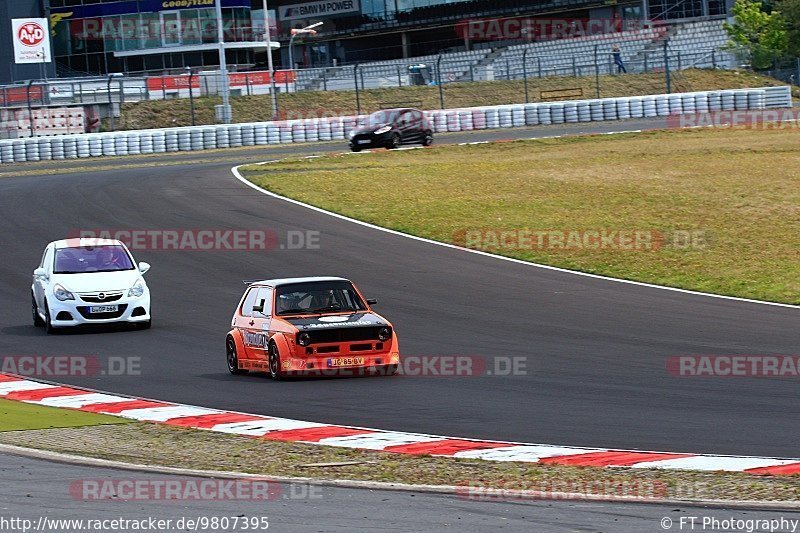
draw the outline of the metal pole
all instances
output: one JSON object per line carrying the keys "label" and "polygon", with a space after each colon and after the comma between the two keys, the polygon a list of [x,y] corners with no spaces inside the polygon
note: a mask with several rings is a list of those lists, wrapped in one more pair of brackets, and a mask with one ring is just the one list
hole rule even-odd
{"label": "metal pole", "polygon": [[594,47],[594,52],[595,74],[596,94],[596,98],[600,98],[600,85],[598,51],[598,46],[597,43]]}
{"label": "metal pole", "polygon": [[322,74],[323,88],[324,91],[327,91],[327,68],[323,68]]}
{"label": "metal pole", "polygon": [[671,81],[669,60],[668,53],[668,40],[664,40],[664,65],[665,65],[664,69],[665,73],[666,89],[666,93],[669,94],[671,93]]}
{"label": "metal pole", "polygon": [[398,83],[398,87],[402,87],[402,81],[401,74],[400,65],[397,65],[396,67]]}
{"label": "metal pole", "polygon": [[294,70],[295,67],[293,57],[293,41],[294,43],[295,34],[290,35],[289,48],[289,56],[290,70]]}
{"label": "metal pole", "polygon": [[797,58],[796,64],[798,77],[797,79],[800,80],[800,58]]}
{"label": "metal pole", "polygon": [[272,109],[272,120],[277,120],[278,114],[278,107],[276,90],[274,65],[273,62],[271,42],[271,30],[269,25],[267,0],[263,0],[263,5],[265,29],[266,51],[267,55],[268,73],[270,81],[270,90]]}
{"label": "metal pole", "polygon": [[115,131],[115,122],[113,104],[111,92],[111,87],[113,76],[109,74],[107,85],[107,89],[109,108],[110,119],[111,131]]}
{"label": "metal pole", "polygon": [[525,103],[529,103],[529,93],[527,73],[527,68],[526,64],[527,58],[527,54],[529,50],[527,47],[523,51],[522,63],[523,73],[524,87]]}
{"label": "metal pole", "polygon": [[440,109],[444,109],[444,99],[442,83],[441,78],[441,69],[440,67],[442,59],[442,55],[440,54],[437,59],[437,82],[439,93],[440,105]]}
{"label": "metal pole", "polygon": [[537,60],[537,64],[538,78],[541,78],[542,76],[541,59],[538,55],[536,58]]}
{"label": "metal pole", "polygon": [[195,113],[195,106],[193,92],[193,81],[194,75],[193,71],[189,68],[189,92],[190,102],[191,118],[191,122],[192,126],[196,126]]}
{"label": "metal pole", "polygon": [[230,108],[228,74],[225,53],[224,32],[221,1],[215,1],[216,10],[218,43],[220,70],[220,79],[222,94],[222,103],[223,107],[222,118],[222,122],[226,124],[231,123],[232,115]]}
{"label": "metal pole", "polygon": [[353,68],[355,92],[356,99],[357,115],[361,115],[361,110],[359,90],[358,83],[358,71],[359,65],[355,64]]}
{"label": "metal pole", "polygon": [[29,122],[31,137],[35,136],[34,126],[33,113],[31,99],[31,94],[30,94],[32,86],[35,80],[30,80],[27,87],[26,92],[28,108],[29,116]]}

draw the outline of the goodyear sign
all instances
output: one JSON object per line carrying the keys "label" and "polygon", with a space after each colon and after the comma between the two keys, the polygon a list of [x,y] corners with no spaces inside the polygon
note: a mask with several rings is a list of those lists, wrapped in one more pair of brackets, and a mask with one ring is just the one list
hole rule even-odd
{"label": "goodyear sign", "polygon": [[346,14],[359,12],[360,8],[358,0],[321,0],[319,1],[288,5],[279,7],[279,18],[283,21],[287,21],[310,18],[323,18]]}
{"label": "goodyear sign", "polygon": [[59,8],[55,7],[50,8],[53,14],[70,14],[69,18],[77,19],[101,17],[115,15],[135,14],[141,12],[157,12],[167,10],[212,8],[216,7],[217,2],[221,2],[222,7],[250,7],[250,0],[124,0],[122,1],[98,4],[91,4]]}

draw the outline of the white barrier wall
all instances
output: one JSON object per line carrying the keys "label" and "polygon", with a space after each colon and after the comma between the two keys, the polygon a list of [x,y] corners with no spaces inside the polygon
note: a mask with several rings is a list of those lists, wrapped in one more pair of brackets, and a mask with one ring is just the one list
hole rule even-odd
{"label": "white barrier wall", "polygon": [[[0,141],[0,163],[122,155],[146,154],[258,145],[311,142],[346,139],[348,133],[367,117],[356,116],[225,125],[203,126],[105,133],[83,134]],[[790,86],[716,91],[558,102],[536,103],[426,111],[426,115],[436,133],[539,125],[613,120],[723,111],[789,108],[792,104]]]}

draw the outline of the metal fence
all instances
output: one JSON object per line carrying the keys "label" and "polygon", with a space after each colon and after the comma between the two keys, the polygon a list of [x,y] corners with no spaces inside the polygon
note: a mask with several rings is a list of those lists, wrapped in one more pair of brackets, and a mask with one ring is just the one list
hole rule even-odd
{"label": "metal fence", "polygon": [[[276,71],[276,88],[281,94],[308,91],[349,91],[353,92],[352,109],[356,114],[371,110],[363,105],[364,90],[428,85],[438,97],[438,107],[466,107],[485,103],[448,95],[448,89],[458,84],[485,81],[522,81],[525,103],[534,100],[528,81],[560,77],[583,78],[584,96],[596,98],[604,97],[600,76],[615,75],[622,71],[606,47],[595,46],[592,54],[533,54],[527,47],[511,54],[508,49],[493,51],[489,49],[414,58],[403,60],[290,71]],[[217,95],[220,87],[218,71],[188,72],[177,76],[132,77],[113,75],[105,77],[59,79],[0,87],[0,106],[23,108],[99,104],[113,129],[122,104],[150,100],[186,98],[192,102],[187,107],[187,115],[191,114],[191,124],[195,123],[194,97]],[[729,68],[740,66],[740,59],[728,51],[717,49],[674,50],[667,39],[656,48],[641,50],[623,60],[626,73],[664,73],[664,92],[693,89],[680,82],[680,71],[691,68]],[[233,72],[229,77],[233,97],[268,94],[270,87],[262,72]],[[795,65],[794,72],[787,71],[782,78],[789,82],[800,78],[800,65]],[[434,107],[429,90],[426,106]],[[381,102],[392,108],[393,102]],[[407,102],[397,105],[412,105]]]}

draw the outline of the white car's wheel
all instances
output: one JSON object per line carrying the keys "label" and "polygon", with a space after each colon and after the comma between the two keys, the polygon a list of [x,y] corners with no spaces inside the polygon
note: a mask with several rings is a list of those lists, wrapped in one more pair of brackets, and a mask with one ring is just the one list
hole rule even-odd
{"label": "white car's wheel", "polygon": [[32,294],[32,315],[33,323],[35,327],[41,327],[45,326],[45,321],[41,317],[38,311],[38,307],[35,300],[35,296],[34,298]]}
{"label": "white car's wheel", "polygon": [[56,333],[56,328],[53,327],[49,307],[45,299],[45,319],[44,323],[47,334],[52,334]]}

